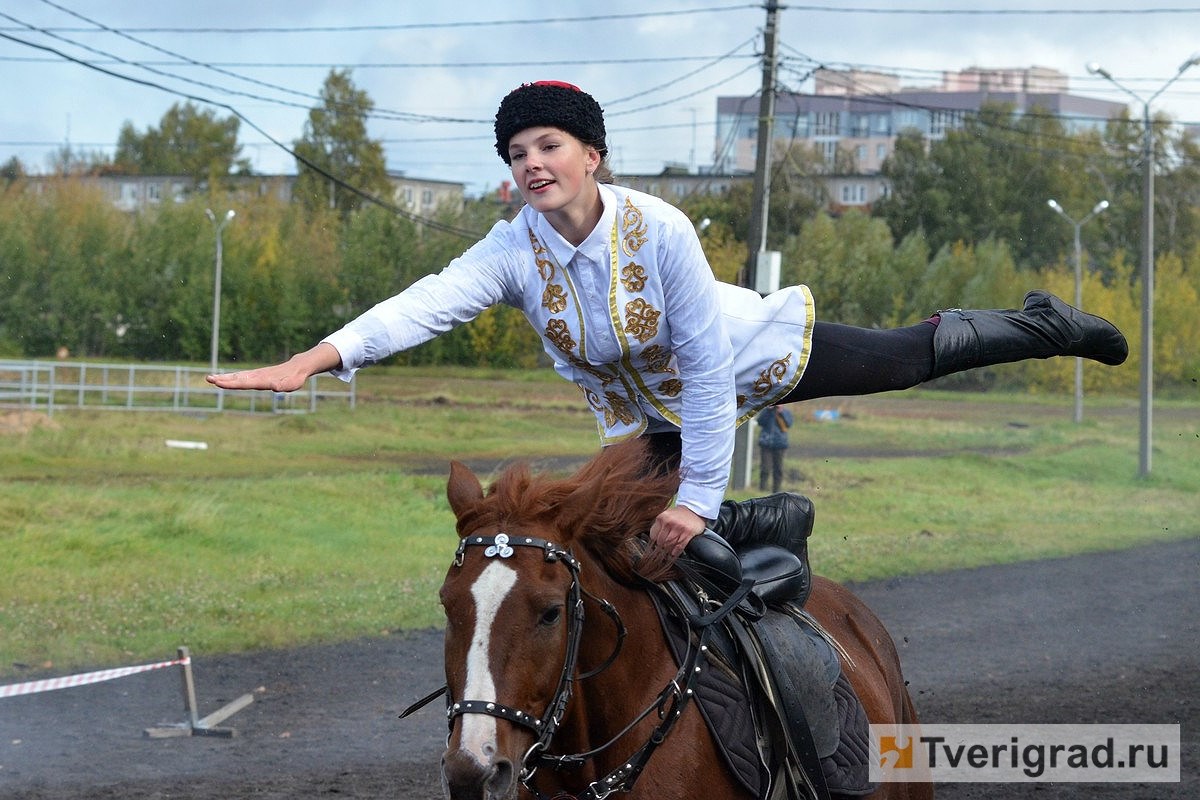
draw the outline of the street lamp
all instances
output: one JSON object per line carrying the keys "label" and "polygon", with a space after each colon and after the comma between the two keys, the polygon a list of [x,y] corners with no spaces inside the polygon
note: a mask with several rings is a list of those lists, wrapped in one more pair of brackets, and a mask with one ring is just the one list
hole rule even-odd
{"label": "street lamp", "polygon": [[[1080,231],[1083,225],[1106,209],[1109,205],[1108,200],[1102,200],[1095,205],[1089,214],[1078,222],[1071,218],[1055,199],[1048,199],[1048,206],[1065,219],[1074,229],[1074,264],[1075,286],[1075,308],[1082,308],[1082,257]],[[1074,411],[1074,423],[1081,423],[1083,418],[1083,357],[1075,357]]]}
{"label": "street lamp", "polygon": [[1150,108],[1152,102],[1191,67],[1200,63],[1200,54],[1196,54],[1181,65],[1176,74],[1149,98],[1143,98],[1120,83],[1106,70],[1097,63],[1089,63],[1086,67],[1089,73],[1103,78],[1142,105],[1144,130],[1143,143],[1144,177],[1143,187],[1142,276],[1140,404],[1139,461],[1138,477],[1148,477],[1151,470],[1152,431],[1153,364],[1154,221],[1154,150]]}
{"label": "street lamp", "polygon": [[210,373],[215,374],[217,370],[219,341],[220,315],[223,251],[222,242],[222,229],[235,217],[235,211],[231,208],[219,221],[212,210],[206,208],[205,212],[207,217],[214,224],[216,239],[213,311],[210,356]]}

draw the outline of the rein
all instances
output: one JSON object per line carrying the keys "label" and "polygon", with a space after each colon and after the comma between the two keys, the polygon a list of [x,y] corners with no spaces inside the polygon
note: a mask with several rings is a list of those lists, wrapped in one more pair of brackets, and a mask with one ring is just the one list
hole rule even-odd
{"label": "rein", "polygon": [[[553,800],[603,800],[613,793],[630,791],[655,750],[662,744],[694,695],[693,683],[702,669],[699,661],[706,656],[709,627],[730,613],[753,588],[753,582],[748,579],[714,612],[691,622],[700,633],[694,647],[689,638],[689,650],[675,676],[653,701],[620,732],[606,743],[590,751],[571,755],[553,755],[548,752],[550,743],[561,724],[576,681],[591,677],[607,669],[618,657],[627,632],[615,606],[583,590],[579,578],[581,565],[570,551],[546,540],[530,537],[510,537],[502,532],[491,536],[470,536],[461,538],[453,564],[462,567],[467,547],[483,547],[486,558],[509,558],[516,547],[529,547],[541,550],[546,563],[562,563],[572,574],[568,593],[567,649],[556,690],[546,710],[538,717],[493,701],[448,699],[447,719],[452,732],[455,718],[464,714],[479,713],[503,719],[531,730],[537,738],[523,758],[519,781],[539,800],[552,800],[531,785],[539,767],[547,766],[557,770],[577,767],[607,749],[653,712],[657,712],[660,721],[645,744],[606,776],[591,783],[583,793],[575,796],[559,793]],[[618,637],[613,652],[600,666],[578,677],[574,677],[583,631],[585,594],[597,602],[618,628]],[[445,686],[406,709],[400,716],[405,717],[448,691]]]}

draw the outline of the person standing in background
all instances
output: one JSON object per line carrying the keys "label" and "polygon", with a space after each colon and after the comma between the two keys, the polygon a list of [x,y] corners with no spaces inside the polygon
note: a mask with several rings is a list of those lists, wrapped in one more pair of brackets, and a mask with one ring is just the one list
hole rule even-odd
{"label": "person standing in background", "polygon": [[766,491],[768,472],[772,478],[772,493],[780,493],[783,477],[783,464],[785,452],[789,446],[789,437],[788,432],[793,422],[793,414],[781,405],[770,405],[756,417],[760,430],[758,442],[761,451],[760,470],[760,491]]}

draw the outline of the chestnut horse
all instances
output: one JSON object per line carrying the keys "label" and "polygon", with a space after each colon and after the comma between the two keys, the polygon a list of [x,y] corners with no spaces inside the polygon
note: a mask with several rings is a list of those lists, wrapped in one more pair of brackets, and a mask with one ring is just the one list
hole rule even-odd
{"label": "chestnut horse", "polygon": [[[445,659],[451,733],[441,762],[444,787],[451,800],[503,800],[514,797],[599,799],[617,791],[655,800],[751,797],[726,766],[696,705],[684,701],[686,676],[674,660],[646,585],[647,561],[639,537],[672,496],[678,478],[651,476],[640,442],[608,447],[569,479],[534,475],[524,464],[508,468],[485,495],[478,478],[464,465],[452,463],[447,496],[457,519],[460,544],[439,595],[446,614]],[[817,577],[806,607],[843,647],[843,668],[873,723],[917,722],[892,641],[882,623],[846,588]],[[931,798],[929,785],[883,783],[872,798]]]}

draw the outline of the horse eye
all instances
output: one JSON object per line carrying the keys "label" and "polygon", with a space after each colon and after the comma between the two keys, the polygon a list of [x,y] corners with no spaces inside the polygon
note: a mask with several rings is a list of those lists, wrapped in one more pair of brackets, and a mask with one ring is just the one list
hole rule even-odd
{"label": "horse eye", "polygon": [[557,605],[547,609],[542,614],[538,624],[548,627],[555,625],[559,622],[562,616],[563,606]]}

